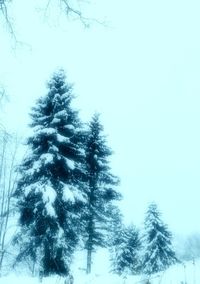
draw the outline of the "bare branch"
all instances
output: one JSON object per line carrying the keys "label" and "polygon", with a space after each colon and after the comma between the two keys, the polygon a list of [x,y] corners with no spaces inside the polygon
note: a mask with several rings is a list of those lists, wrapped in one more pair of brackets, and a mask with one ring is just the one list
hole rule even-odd
{"label": "bare branch", "polygon": [[0,11],[6,23],[8,29],[13,39],[17,42],[16,36],[14,30],[14,29],[8,14],[8,3],[12,1],[13,0],[0,0]]}
{"label": "bare branch", "polygon": [[60,0],[60,7],[62,11],[63,9],[65,13],[69,18],[69,16],[76,17],[74,18],[80,20],[80,21],[85,27],[89,27],[91,23],[97,23],[106,26],[105,22],[102,22],[96,19],[89,17],[84,16],[82,12],[82,9],[80,3],[83,2],[87,2],[85,1],[78,1],[80,0],[73,1],[77,4],[78,8],[75,8],[71,5],[69,0]]}
{"label": "bare branch", "polygon": [[[77,20],[81,22],[85,27],[89,27],[92,23],[97,23],[102,25],[107,26],[106,23],[90,17],[86,17],[82,11],[82,4],[84,3],[85,4],[89,2],[86,0],[60,0],[54,1],[50,0],[46,0],[46,5],[44,8],[44,14],[45,18],[48,18],[48,11],[50,10],[51,6],[55,8],[57,6],[60,10],[66,16],[72,20]],[[0,16],[2,16],[4,20],[10,34],[14,40],[15,46],[18,44],[22,44],[24,43],[18,41],[14,27],[14,25],[11,20],[10,17],[8,6],[12,1],[13,0],[0,0]]]}
{"label": "bare branch", "polygon": [[11,200],[14,189],[15,189],[17,174],[15,171],[16,156],[18,144],[18,140],[12,140],[15,138],[11,135],[4,131],[0,131],[0,144],[1,148],[0,155],[0,275],[2,267],[4,256],[6,252],[6,243],[10,240],[7,238],[8,228],[8,223],[10,218],[11,212]]}

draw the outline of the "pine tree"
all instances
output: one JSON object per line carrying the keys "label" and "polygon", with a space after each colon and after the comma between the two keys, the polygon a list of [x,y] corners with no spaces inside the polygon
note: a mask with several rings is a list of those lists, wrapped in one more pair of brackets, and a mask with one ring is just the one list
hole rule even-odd
{"label": "pine tree", "polygon": [[88,191],[87,196],[88,200],[88,204],[86,220],[86,238],[87,260],[87,273],[91,273],[92,254],[97,247],[106,247],[107,233],[109,230],[110,219],[112,215],[112,207],[111,205],[114,200],[120,199],[120,194],[116,190],[116,185],[118,185],[118,178],[111,174],[110,170],[109,161],[109,157],[111,156],[112,152],[107,145],[105,136],[103,134],[103,127],[100,122],[98,114],[95,114],[92,119],[89,125],[89,129],[87,134],[86,149],[86,172],[88,187]]}
{"label": "pine tree", "polygon": [[113,245],[111,249],[111,254],[112,272],[117,274],[120,275],[127,274],[131,274],[135,275],[139,273],[141,264],[139,260],[141,260],[139,256],[141,248],[141,244],[139,236],[139,231],[133,226],[131,226],[125,227],[124,226],[117,230],[113,241]]}
{"label": "pine tree", "polygon": [[39,271],[42,276],[47,276],[52,274],[65,275],[69,275],[69,268],[73,251],[78,240],[78,229],[80,226],[80,221],[81,209],[86,201],[83,190],[83,184],[82,180],[83,174],[82,164],[84,159],[83,151],[81,151],[80,129],[81,125],[77,111],[72,110],[71,103],[73,97],[71,84],[64,83],[66,79],[63,69],[54,74],[48,84],[48,92],[46,96],[40,98],[31,113],[33,134],[27,141],[29,152],[20,167],[20,177],[15,195],[18,200],[18,206],[20,213],[20,232],[16,238],[20,246],[20,252],[17,259],[29,258],[37,261],[39,267]]}
{"label": "pine tree", "polygon": [[145,220],[145,234],[144,238],[146,243],[145,246],[143,264],[143,270],[145,274],[150,275],[162,271],[166,270],[168,267],[177,262],[177,259],[174,251],[172,247],[172,235],[169,231],[167,226],[163,222],[160,217],[161,215],[155,203],[152,203],[148,208]]}

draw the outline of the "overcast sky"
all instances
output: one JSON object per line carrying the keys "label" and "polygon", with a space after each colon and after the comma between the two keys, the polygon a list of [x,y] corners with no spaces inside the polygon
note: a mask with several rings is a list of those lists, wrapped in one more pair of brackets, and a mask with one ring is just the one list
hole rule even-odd
{"label": "overcast sky", "polygon": [[11,129],[27,135],[28,114],[36,99],[45,93],[45,82],[57,67],[62,67],[66,70],[69,81],[74,83],[74,90],[77,95],[75,103],[83,119],[88,120],[95,111],[100,111],[109,144],[115,153],[112,159],[113,172],[121,178],[120,189],[124,196],[121,206],[127,221],[138,225],[142,222],[148,202],[156,201],[171,230],[177,233],[200,231],[200,55],[200,19],[199,15],[200,3],[196,0],[130,0],[118,1],[95,0],[96,4],[86,5],[84,11],[100,20],[106,20],[107,27],[95,23],[87,30],[78,22],[65,20],[58,12],[49,11],[50,19],[45,21],[44,12],[35,0],[35,9],[25,0],[14,2],[12,17],[15,24],[17,38],[24,43],[12,49],[13,45],[4,25],[0,29],[0,83],[5,86],[10,99],[3,112],[5,124]]}

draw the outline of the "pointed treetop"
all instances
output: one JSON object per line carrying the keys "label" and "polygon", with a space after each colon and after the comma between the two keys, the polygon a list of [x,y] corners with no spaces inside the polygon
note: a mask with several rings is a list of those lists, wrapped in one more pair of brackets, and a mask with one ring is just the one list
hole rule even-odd
{"label": "pointed treetop", "polygon": [[91,119],[90,123],[89,124],[91,129],[96,131],[94,132],[96,133],[98,132],[99,133],[103,131],[104,129],[104,128],[100,121],[100,113],[95,112]]}
{"label": "pointed treetop", "polygon": [[157,220],[157,222],[161,222],[160,216],[162,215],[158,208],[157,204],[155,202],[151,202],[149,205],[146,213],[145,224],[150,222],[153,219]]}
{"label": "pointed treetop", "polygon": [[[47,82],[47,86],[49,90],[54,92],[54,93],[59,90],[59,94],[61,94],[61,95],[67,92],[67,93],[71,93],[73,84],[66,84],[66,74],[64,70],[65,69],[60,68],[54,72],[53,73],[50,80]],[[62,93],[60,93],[60,92],[62,88]]]}

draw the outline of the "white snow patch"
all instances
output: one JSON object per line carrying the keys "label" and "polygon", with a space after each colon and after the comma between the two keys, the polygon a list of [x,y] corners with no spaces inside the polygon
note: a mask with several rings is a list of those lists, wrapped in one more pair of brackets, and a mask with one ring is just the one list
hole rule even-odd
{"label": "white snow patch", "polygon": [[40,157],[40,158],[44,163],[45,164],[49,164],[53,162],[53,160],[54,156],[50,153],[44,153],[46,154],[42,154]]}
{"label": "white snow patch", "polygon": [[57,133],[57,141],[61,143],[69,143],[69,138],[66,137],[62,135]]}
{"label": "white snow patch", "polygon": [[27,197],[29,193],[33,190],[37,193],[37,192],[41,192],[40,188],[41,186],[40,182],[36,182],[32,184],[27,186],[26,187],[24,191],[24,195]]}
{"label": "white snow patch", "polygon": [[72,191],[69,187],[70,186],[65,185],[63,189],[63,201],[67,202],[69,201],[73,203],[75,202],[75,200],[74,195]]}
{"label": "white snow patch", "polygon": [[24,194],[26,198],[32,190],[32,185],[30,185],[26,187],[24,191]]}
{"label": "white snow patch", "polygon": [[55,200],[57,195],[54,189],[49,185],[45,185],[42,189],[42,194],[43,202],[44,202],[47,213],[49,216],[54,217],[56,216],[55,211],[53,207],[53,204]]}
{"label": "white snow patch", "polygon": [[38,172],[41,166],[41,162],[39,161],[34,161],[34,163],[32,169],[34,171]]}
{"label": "white snow patch", "polygon": [[45,206],[47,213],[50,217],[56,217],[55,209],[53,208],[52,204],[48,203],[46,203]]}
{"label": "white snow patch", "polygon": [[51,145],[49,149],[50,150],[51,148],[54,152],[58,153],[56,152],[59,152],[58,146],[57,148],[55,145]]}
{"label": "white snow patch", "polygon": [[51,123],[54,124],[60,123],[61,119],[60,121],[60,118],[58,118],[54,117]]}
{"label": "white snow patch", "polygon": [[65,118],[67,115],[67,111],[66,110],[62,110],[58,112],[55,114],[56,119],[57,118],[59,118],[64,116]]}
{"label": "white snow patch", "polygon": [[54,128],[43,128],[45,129],[41,129],[40,131],[37,131],[41,134],[51,135],[56,134],[56,129]]}
{"label": "white snow patch", "polygon": [[74,126],[71,124],[67,125],[64,126],[65,129],[74,130]]}
{"label": "white snow patch", "polygon": [[55,191],[51,186],[47,185],[45,185],[43,189],[43,201],[44,203],[48,202],[52,204],[52,202],[53,204],[57,195]]}
{"label": "white snow patch", "polygon": [[66,164],[70,170],[74,170],[75,166],[75,164],[73,160],[66,158],[65,157]]}
{"label": "white snow patch", "polygon": [[75,199],[84,203],[88,202],[87,201],[86,196],[84,198],[84,194],[80,192],[76,187],[73,192]]}
{"label": "white snow patch", "polygon": [[82,148],[80,148],[79,151],[80,154],[85,155],[85,150]]}

